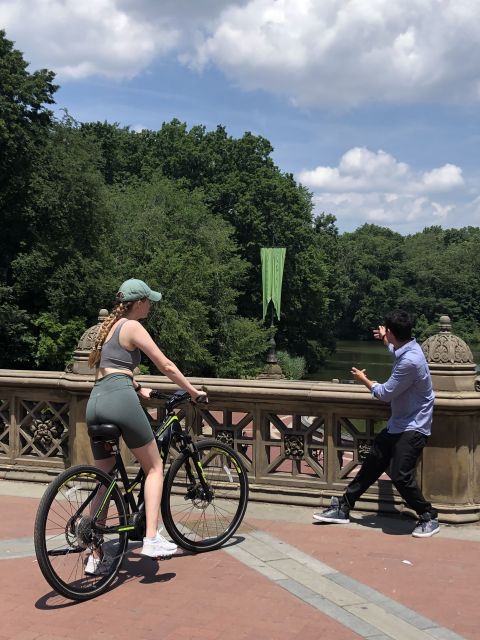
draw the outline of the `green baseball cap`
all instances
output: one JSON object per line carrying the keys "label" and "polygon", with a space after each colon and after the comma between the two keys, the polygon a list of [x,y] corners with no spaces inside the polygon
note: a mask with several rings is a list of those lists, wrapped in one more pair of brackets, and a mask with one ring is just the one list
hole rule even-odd
{"label": "green baseball cap", "polygon": [[138,279],[129,279],[121,285],[116,295],[116,299],[120,302],[134,301],[146,298],[153,302],[157,302],[161,300],[162,296],[160,292],[153,291],[146,283]]}

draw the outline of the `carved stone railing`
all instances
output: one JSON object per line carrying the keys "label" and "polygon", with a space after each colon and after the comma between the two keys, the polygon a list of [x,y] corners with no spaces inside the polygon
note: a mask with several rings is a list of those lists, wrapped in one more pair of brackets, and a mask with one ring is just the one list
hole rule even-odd
{"label": "carved stone railing", "polygon": [[[384,427],[389,411],[388,406],[376,400],[360,385],[312,382],[194,379],[194,384],[208,386],[210,405],[196,416],[190,407],[183,419],[197,437],[215,437],[231,445],[242,455],[249,473],[252,499],[317,506],[326,504],[330,496],[341,494],[361,463],[375,434]],[[0,370],[0,478],[45,480],[71,464],[92,461],[85,424],[85,407],[92,384],[92,376],[71,373]],[[433,434],[418,466],[418,480],[426,496],[439,510],[442,521],[466,522],[480,519],[480,394],[474,391],[440,391],[436,393]],[[359,509],[382,511],[400,510],[405,507],[385,474],[356,504]],[[174,388],[164,377],[139,376],[140,383],[168,392]],[[148,408],[153,418],[159,419],[162,410],[158,403]]]}

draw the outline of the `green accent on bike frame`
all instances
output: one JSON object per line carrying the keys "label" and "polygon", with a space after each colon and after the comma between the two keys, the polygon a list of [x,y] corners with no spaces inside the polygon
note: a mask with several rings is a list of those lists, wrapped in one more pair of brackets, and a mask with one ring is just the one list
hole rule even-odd
{"label": "green accent on bike frame", "polygon": [[139,483],[139,482],[132,484],[127,490],[127,494],[128,493],[132,492]]}
{"label": "green accent on bike frame", "polygon": [[236,461],[235,458],[234,458],[230,456],[224,451],[220,449],[213,447],[212,450],[220,453],[226,457],[228,457],[229,460],[232,461],[238,473],[241,474],[242,472],[241,468],[238,466]]}
{"label": "green accent on bike frame", "polygon": [[120,527],[116,529],[117,532],[130,531],[135,529],[135,526],[126,526],[124,527]]}
{"label": "green accent on bike frame", "polygon": [[94,519],[96,519],[102,511],[113,490],[116,485],[116,480],[112,480],[111,484],[109,486],[106,494],[101,506],[97,511],[94,517]]}
{"label": "green accent on bike frame", "polygon": [[205,473],[203,469],[202,463],[199,461],[198,460],[198,465],[202,474],[203,479],[206,481],[207,479]]}
{"label": "green accent on bike frame", "polygon": [[162,425],[160,426],[158,431],[154,433],[156,438],[157,438],[164,432],[167,427],[171,425],[173,421],[178,421],[178,419],[177,415],[174,415]]}

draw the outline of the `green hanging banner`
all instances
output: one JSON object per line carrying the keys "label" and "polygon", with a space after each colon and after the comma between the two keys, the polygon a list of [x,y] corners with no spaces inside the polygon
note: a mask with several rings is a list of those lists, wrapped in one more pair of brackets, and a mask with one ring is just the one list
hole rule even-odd
{"label": "green hanging banner", "polygon": [[284,265],[286,252],[286,248],[261,248],[262,279],[263,293],[263,318],[265,318],[270,300],[271,300],[274,306],[278,319],[280,319],[281,293]]}

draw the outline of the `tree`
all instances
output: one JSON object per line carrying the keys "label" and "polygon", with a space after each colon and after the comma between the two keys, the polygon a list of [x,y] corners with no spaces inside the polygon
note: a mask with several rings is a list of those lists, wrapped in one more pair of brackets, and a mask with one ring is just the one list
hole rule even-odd
{"label": "tree", "polygon": [[46,107],[54,102],[53,96],[58,87],[53,84],[54,74],[50,71],[43,69],[31,73],[27,70],[28,64],[23,58],[22,53],[14,48],[13,43],[6,38],[5,31],[0,30],[0,220],[2,231],[0,238],[0,281],[8,285],[12,282],[9,266],[21,243],[29,233],[25,223],[25,213],[29,206],[32,175],[37,168],[39,156],[48,137],[52,121],[52,112]]}
{"label": "tree", "polygon": [[403,290],[402,275],[404,259],[404,240],[401,235],[383,227],[365,224],[353,233],[346,233],[341,238],[341,256],[342,268],[347,275],[348,281],[347,305],[340,328],[340,336],[351,338],[370,338],[372,328],[377,326],[387,311],[399,306]]}
{"label": "tree", "polygon": [[[121,265],[121,280],[131,277],[139,277],[159,288],[164,297],[148,321],[149,328],[162,349],[189,374],[216,375],[227,357],[232,360],[231,334],[238,335],[238,327],[241,322],[237,312],[237,286],[244,278],[246,266],[238,255],[230,226],[210,213],[206,208],[199,193],[193,194],[179,187],[176,182],[158,176],[149,183],[143,182],[117,188],[113,193],[115,198],[116,262]],[[253,342],[260,336],[266,342],[267,334],[252,327]],[[250,368],[244,364],[239,374],[244,374]],[[251,376],[255,371],[250,366]]]}
{"label": "tree", "polygon": [[68,117],[53,126],[41,154],[42,161],[31,180],[31,193],[29,207],[25,217],[30,234],[30,241],[24,243],[11,264],[15,293],[20,304],[36,315],[46,310],[56,313],[61,323],[77,316],[93,320],[99,312],[92,306],[99,293],[106,292],[115,286],[109,261],[111,233],[113,223],[108,194],[96,163],[96,148],[76,133],[76,124]]}
{"label": "tree", "polygon": [[35,348],[35,341],[34,332],[30,315],[24,310],[19,308],[14,299],[10,288],[6,287],[0,286],[0,368],[27,368],[31,363],[31,355]]}
{"label": "tree", "polygon": [[[334,331],[332,320],[338,316],[339,306],[330,294],[328,284],[335,269],[322,244],[323,228],[314,226],[311,193],[296,183],[291,174],[283,174],[271,159],[272,147],[267,139],[247,132],[239,139],[233,139],[221,125],[209,133],[203,126],[194,126],[189,131],[184,123],[175,120],[164,124],[158,132],[135,132],[104,123],[87,124],[82,127],[84,135],[96,138],[103,155],[104,174],[107,181],[118,186],[155,179],[161,173],[191,194],[198,194],[208,211],[231,225],[240,256],[244,259],[247,269],[244,278],[236,283],[239,316],[260,319],[261,308],[260,247],[265,246],[287,246],[285,270],[282,318],[279,329],[279,338],[288,349],[307,356],[310,367],[315,367],[327,349],[332,348]],[[298,320],[299,313],[304,320],[299,332]]]}
{"label": "tree", "polygon": [[85,329],[85,324],[82,318],[73,318],[62,324],[55,313],[43,312],[34,321],[35,326],[40,329],[40,335],[36,345],[35,360],[36,365],[43,369],[62,370],[65,366],[66,362],[72,356],[75,345]]}

